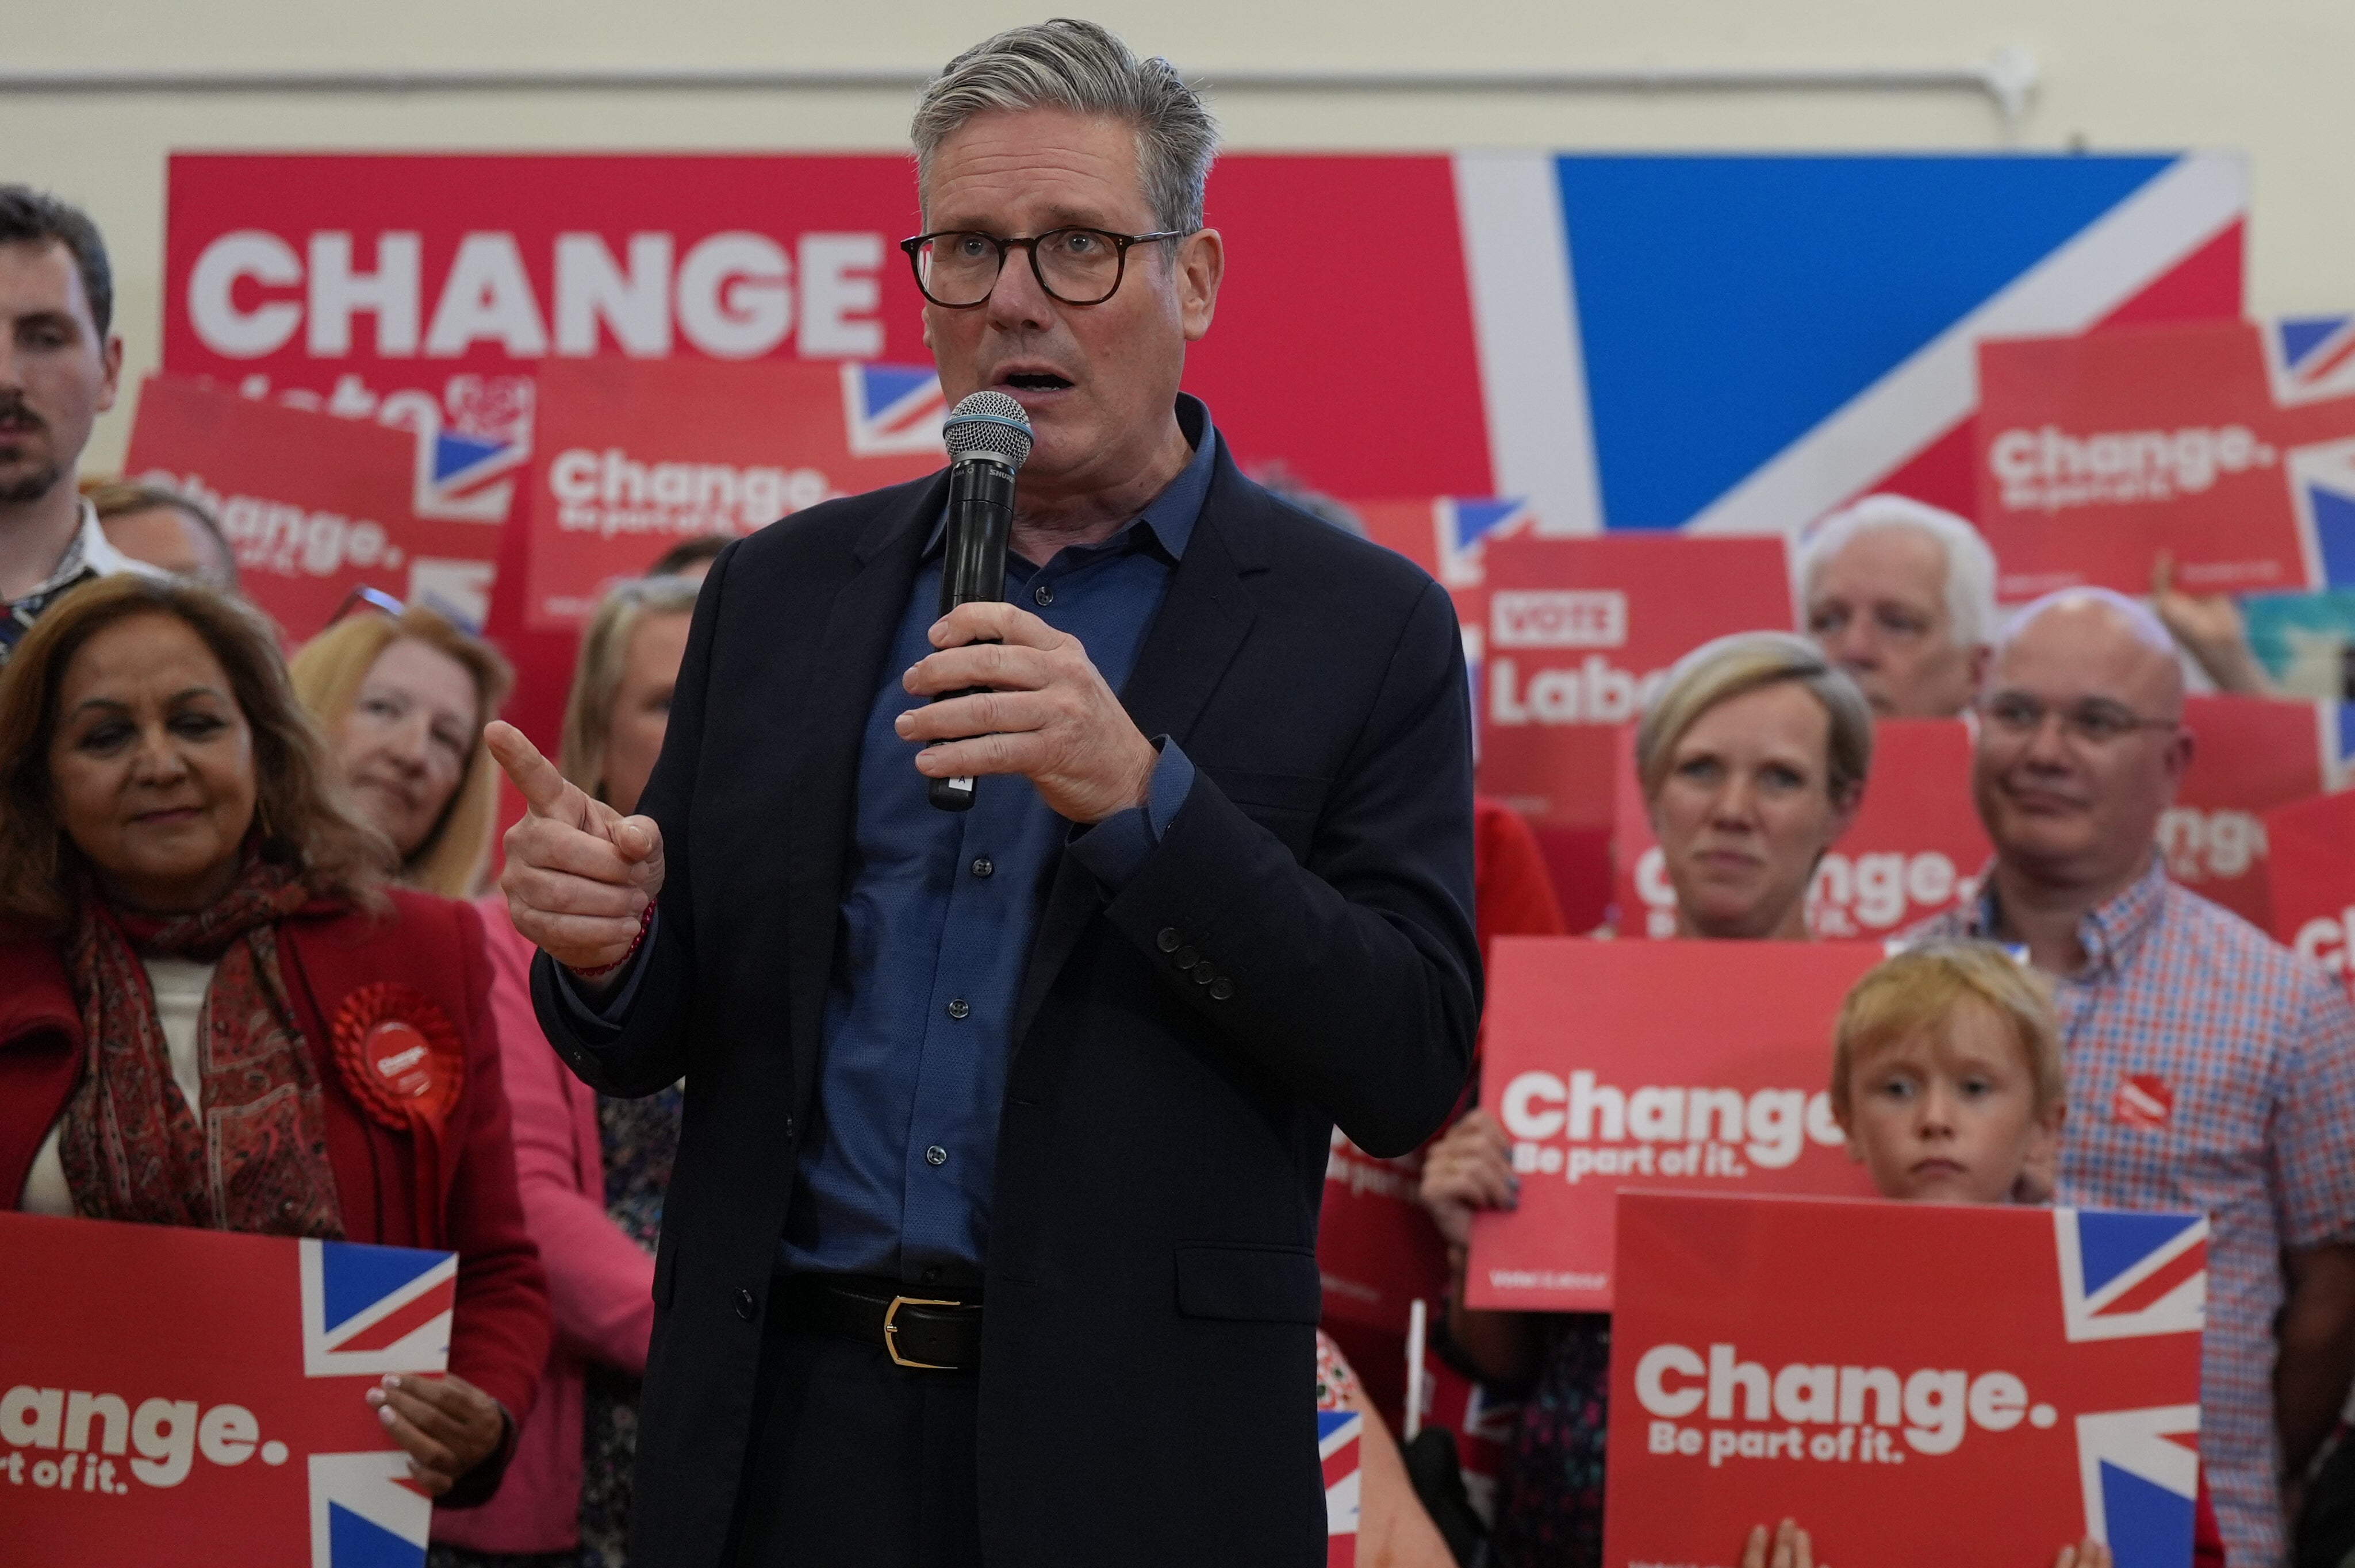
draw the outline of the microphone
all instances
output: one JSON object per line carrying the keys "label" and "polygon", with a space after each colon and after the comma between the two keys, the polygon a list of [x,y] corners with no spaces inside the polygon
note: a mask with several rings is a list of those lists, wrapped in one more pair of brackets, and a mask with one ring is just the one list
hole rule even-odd
{"label": "microphone", "polygon": [[[1005,569],[1017,471],[1032,449],[1033,432],[1020,403],[1005,392],[983,389],[963,398],[945,421],[943,434],[952,458],[940,605],[943,616],[964,603],[1003,601]],[[943,810],[969,810],[975,798],[976,779],[967,777],[929,779],[928,797],[932,806]],[[986,687],[936,694],[934,702],[973,694]]]}

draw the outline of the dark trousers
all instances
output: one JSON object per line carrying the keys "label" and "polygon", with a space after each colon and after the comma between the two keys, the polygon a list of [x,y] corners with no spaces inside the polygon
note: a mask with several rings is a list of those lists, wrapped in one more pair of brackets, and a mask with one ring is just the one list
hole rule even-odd
{"label": "dark trousers", "polygon": [[757,1383],[751,1439],[739,1491],[730,1561],[740,1568],[980,1568],[977,1496],[977,1374],[898,1368],[879,1348],[786,1324],[779,1312],[770,1318]]}

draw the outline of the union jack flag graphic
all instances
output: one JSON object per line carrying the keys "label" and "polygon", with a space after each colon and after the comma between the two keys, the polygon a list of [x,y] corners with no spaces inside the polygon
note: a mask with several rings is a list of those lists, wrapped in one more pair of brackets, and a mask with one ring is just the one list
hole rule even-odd
{"label": "union jack flag graphic", "polygon": [[1319,1410],[1317,1414],[1319,1451],[1325,1484],[1327,1532],[1327,1568],[1354,1568],[1360,1514],[1360,1457],[1364,1418],[1360,1413],[1345,1410]]}
{"label": "union jack flag graphic", "polygon": [[947,410],[935,371],[930,366],[845,363],[841,368],[846,430],[849,452],[856,458],[943,451],[941,429]]}
{"label": "union jack flag graphic", "polygon": [[2355,394],[2355,314],[2278,319],[2266,323],[2264,334],[2275,400],[2286,406]]}
{"label": "union jack flag graphic", "polygon": [[[2200,1332],[2204,1325],[2208,1222],[2201,1215],[2060,1210],[2053,1210],[2066,1338],[2071,1342]],[[2119,1568],[2174,1568],[2189,1559],[2199,1477],[2198,1447],[2199,1407],[2194,1404],[2078,1414],[2075,1425],[2087,1532],[2108,1544]]]}
{"label": "union jack flag graphic", "polygon": [[1484,546],[1488,540],[1529,533],[1536,519],[1526,501],[1517,498],[1475,497],[1440,497],[1432,503],[1432,520],[1439,579],[1450,588],[1480,587],[1485,582]]}
{"label": "union jack flag graphic", "polygon": [[[457,1272],[455,1255],[367,1245],[305,1239],[299,1244],[305,1377],[377,1376],[388,1372],[439,1372],[446,1367]],[[312,1568],[417,1568],[424,1560],[432,1501],[410,1482],[405,1457],[397,1451],[309,1455]]]}
{"label": "union jack flag graphic", "polygon": [[314,1455],[309,1457],[311,1568],[420,1568],[427,1550],[432,1501],[409,1480],[406,1457],[395,1451]]}
{"label": "union jack flag graphic", "polygon": [[2073,1343],[2097,1340],[2200,1331],[2204,1325],[2207,1221],[2199,1215],[2084,1211],[2054,1209],[2067,1339]]}

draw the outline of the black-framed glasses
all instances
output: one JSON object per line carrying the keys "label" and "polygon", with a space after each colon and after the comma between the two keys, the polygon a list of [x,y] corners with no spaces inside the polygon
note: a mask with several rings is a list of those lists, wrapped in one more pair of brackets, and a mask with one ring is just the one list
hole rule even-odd
{"label": "black-framed glasses", "polygon": [[1043,291],[1060,303],[1077,306],[1099,305],[1111,298],[1124,281],[1127,252],[1135,245],[1185,238],[1188,231],[1169,230],[1132,236],[1090,228],[1068,227],[1025,238],[1001,238],[981,231],[943,230],[901,240],[920,290],[932,304],[950,309],[975,308],[988,301],[1010,249],[1019,247],[1028,250],[1031,268]]}
{"label": "black-framed glasses", "polygon": [[2180,719],[2141,716],[2121,704],[2104,699],[2089,699],[2068,707],[2055,707],[2024,693],[2002,692],[1987,698],[1978,708],[1984,723],[1998,733],[2014,739],[2023,739],[2041,731],[2048,715],[2056,718],[2065,737],[2082,747],[2104,747],[2141,730],[2174,730],[2180,727]]}

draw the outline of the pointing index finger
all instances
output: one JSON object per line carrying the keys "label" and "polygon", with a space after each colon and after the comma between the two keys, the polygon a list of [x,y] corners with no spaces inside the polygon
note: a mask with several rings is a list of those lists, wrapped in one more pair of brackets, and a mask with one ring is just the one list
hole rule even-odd
{"label": "pointing index finger", "polygon": [[525,799],[532,814],[578,823],[581,814],[577,804],[567,800],[568,793],[579,793],[522,732],[505,721],[495,720],[485,728],[485,746]]}

